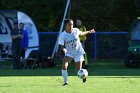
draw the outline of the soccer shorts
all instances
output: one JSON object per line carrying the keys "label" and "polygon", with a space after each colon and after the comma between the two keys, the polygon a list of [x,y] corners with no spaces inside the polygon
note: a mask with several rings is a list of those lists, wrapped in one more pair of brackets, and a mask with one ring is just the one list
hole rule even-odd
{"label": "soccer shorts", "polygon": [[74,60],[75,62],[84,61],[84,57],[83,54],[75,55],[69,54],[71,53],[66,53],[65,56],[70,56],[68,57],[74,58]]}

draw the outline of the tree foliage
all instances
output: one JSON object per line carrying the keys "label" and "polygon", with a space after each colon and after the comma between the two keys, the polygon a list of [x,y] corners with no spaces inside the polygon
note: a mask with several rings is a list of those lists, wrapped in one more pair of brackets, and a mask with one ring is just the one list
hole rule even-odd
{"label": "tree foliage", "polygon": [[[95,30],[106,31],[128,31],[131,24],[132,24],[133,20],[137,18],[137,16],[140,16],[140,6],[138,6],[140,3],[140,1],[138,0],[86,0],[88,1],[82,0],[73,0],[72,15],[72,17],[76,17],[75,16],[84,20],[86,26],[89,28],[95,27],[97,29]],[[77,2],[81,2],[82,3],[79,3]],[[79,4],[79,6],[76,5]]]}
{"label": "tree foliage", "polygon": [[[70,15],[69,13],[70,18],[74,19],[78,18],[82,19],[84,24],[87,28],[88,29],[94,28],[99,31],[128,31],[131,24],[132,24],[133,20],[140,16],[140,1],[138,0],[71,0]],[[36,25],[39,31],[58,31],[60,27],[64,12],[67,0],[10,0],[1,0],[0,5],[1,6],[0,9],[3,10],[16,10],[25,12],[28,15],[32,18]]]}

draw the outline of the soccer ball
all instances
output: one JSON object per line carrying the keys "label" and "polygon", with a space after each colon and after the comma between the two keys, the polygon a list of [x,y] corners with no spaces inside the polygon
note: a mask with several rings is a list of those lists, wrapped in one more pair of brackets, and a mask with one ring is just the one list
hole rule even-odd
{"label": "soccer ball", "polygon": [[80,79],[85,79],[88,75],[88,71],[85,69],[80,69],[77,74]]}

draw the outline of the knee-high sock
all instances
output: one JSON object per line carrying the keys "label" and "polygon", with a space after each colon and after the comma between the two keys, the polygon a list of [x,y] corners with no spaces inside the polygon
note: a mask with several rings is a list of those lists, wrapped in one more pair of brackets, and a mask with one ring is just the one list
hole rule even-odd
{"label": "knee-high sock", "polygon": [[64,83],[68,83],[68,74],[67,70],[63,70],[62,68],[62,74],[64,82]]}

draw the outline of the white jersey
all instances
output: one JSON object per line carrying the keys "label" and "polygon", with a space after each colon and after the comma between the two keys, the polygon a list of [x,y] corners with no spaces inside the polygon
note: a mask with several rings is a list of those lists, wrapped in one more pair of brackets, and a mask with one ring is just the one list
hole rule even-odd
{"label": "white jersey", "polygon": [[78,28],[73,28],[73,31],[70,33],[68,33],[65,31],[62,32],[59,38],[58,44],[63,45],[65,46],[67,51],[66,54],[69,53],[73,55],[73,56],[80,55],[85,53],[79,38],[80,32]]}

